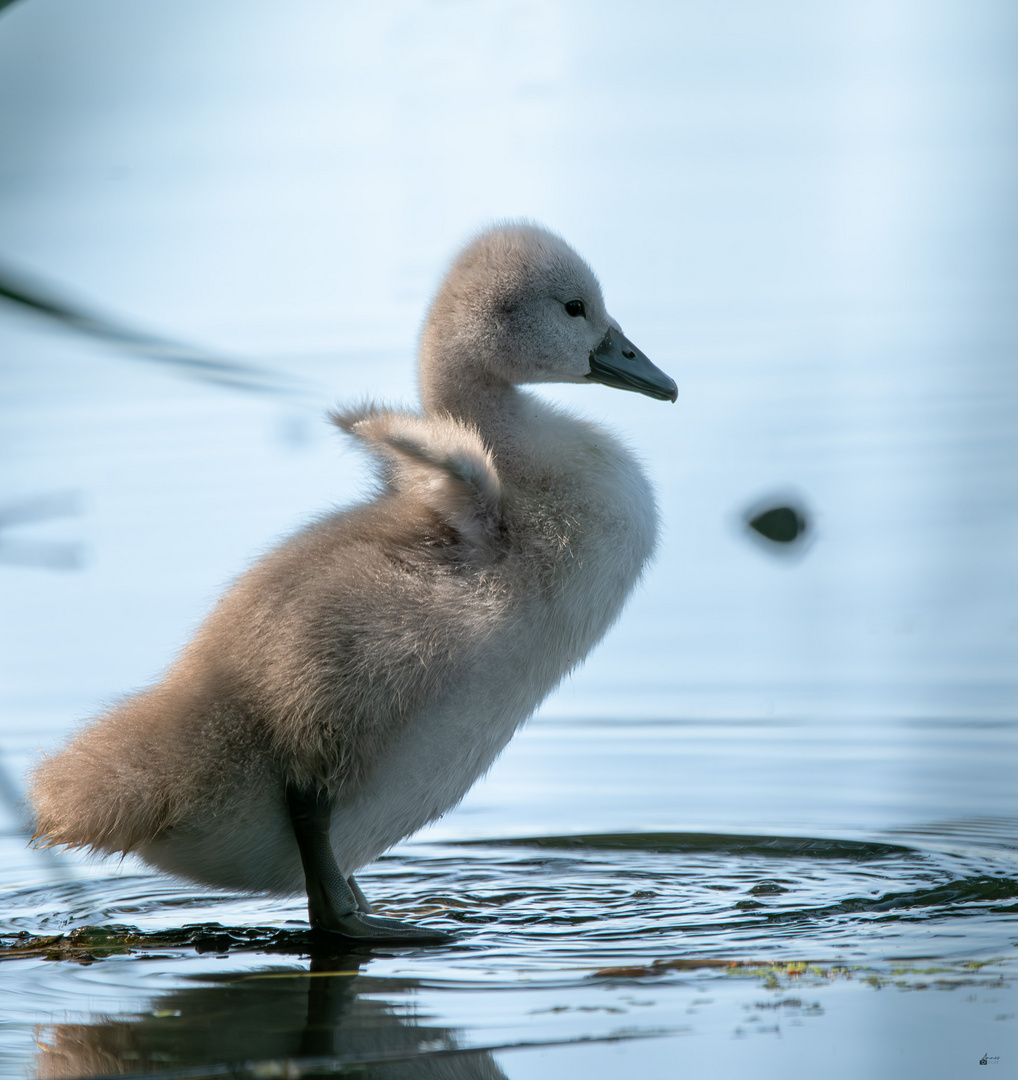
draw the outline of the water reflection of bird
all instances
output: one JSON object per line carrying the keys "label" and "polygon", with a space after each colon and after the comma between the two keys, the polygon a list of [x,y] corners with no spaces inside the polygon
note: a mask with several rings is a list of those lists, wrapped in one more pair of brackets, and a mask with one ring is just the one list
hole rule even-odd
{"label": "water reflection of bird", "polygon": [[592,270],[563,241],[535,225],[513,224],[490,229],[464,249],[441,284],[422,333],[419,362],[421,413],[364,405],[333,417],[379,459],[384,485],[372,501],[323,517],[262,558],[227,593],[160,684],[109,709],[35,772],[32,795],[41,840],[110,852],[133,851],[155,865],[189,879],[222,887],[293,894],[307,887],[311,925],[356,939],[437,941],[444,935],[373,915],[351,873],[456,804],[548,692],[583,658],[614,621],[655,545],[656,512],[651,488],[634,458],[611,434],[520,391],[519,383],[592,381],[675,401],[676,385],[629,342],[608,314]]}
{"label": "water reflection of bird", "polygon": [[465,1048],[461,1032],[439,1025],[401,1005],[414,984],[357,975],[358,961],[349,954],[313,962],[310,970],[278,968],[269,972],[212,975],[209,985],[186,986],[165,993],[136,1015],[96,1015],[88,1021],[56,1019],[38,1029],[34,1075],[40,1080],[75,1080],[82,1077],[155,1074],[174,1077],[228,1073],[241,1076],[356,1075],[388,1080],[507,1080],[490,1052]]}

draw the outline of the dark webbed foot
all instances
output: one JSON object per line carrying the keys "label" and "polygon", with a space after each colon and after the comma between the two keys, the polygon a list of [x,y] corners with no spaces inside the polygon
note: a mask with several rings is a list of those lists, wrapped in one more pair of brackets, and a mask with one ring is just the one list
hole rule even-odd
{"label": "dark webbed foot", "polygon": [[445,932],[394,919],[365,914],[355,911],[338,917],[332,925],[317,923],[312,917],[312,928],[339,935],[346,939],[378,943],[397,943],[441,944],[453,942],[453,936]]}
{"label": "dark webbed foot", "polygon": [[309,918],[313,930],[323,931],[361,942],[409,942],[437,944],[453,941],[452,936],[444,932],[370,914],[371,908],[355,881],[344,878],[335,859],[329,838],[331,801],[325,788],[320,786],[312,789],[287,786],[286,795],[289,812],[301,855],[307,887]]}

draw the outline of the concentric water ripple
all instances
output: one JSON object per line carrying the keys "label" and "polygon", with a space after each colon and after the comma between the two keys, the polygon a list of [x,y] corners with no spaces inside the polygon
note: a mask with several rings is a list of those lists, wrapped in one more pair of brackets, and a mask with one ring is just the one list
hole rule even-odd
{"label": "concentric water ripple", "polygon": [[[995,852],[920,849],[900,844],[827,838],[660,833],[544,837],[408,847],[361,874],[366,889],[386,912],[421,918],[456,933],[460,963],[469,966],[492,948],[511,951],[514,964],[532,970],[601,964],[615,956],[679,951],[688,956],[789,957],[835,956],[848,949],[857,960],[876,961],[907,950],[922,952],[932,946],[919,942],[957,930],[1004,942],[1018,913],[1018,863]],[[23,891],[10,896],[1,928],[7,945],[86,926],[127,926],[141,931],[130,947],[144,952],[146,931],[163,947],[160,931],[209,924],[268,927],[259,938],[238,937],[235,948],[263,944],[274,934],[273,950],[284,949],[289,933],[295,955],[305,951],[302,902],[206,893],[155,875],[91,880]]]}
{"label": "concentric water ripple", "polygon": [[408,845],[358,876],[380,909],[454,931],[454,945],[430,949],[327,949],[307,931],[302,902],[205,892],[153,875],[88,878],[10,893],[0,930],[1,957],[19,971],[17,1000],[5,1009],[13,1075],[30,1056],[38,1077],[154,1073],[177,1078],[218,1075],[210,1063],[249,1061],[302,1060],[304,1068],[341,1074],[370,1065],[380,1077],[504,1077],[492,1048],[682,1035],[706,1011],[731,1023],[748,1014],[763,1035],[778,1023],[808,1023],[823,1014],[818,992],[828,1001],[839,983],[853,994],[884,984],[998,994],[1007,981],[1018,912],[1018,874],[1003,825],[993,830],[992,843],[968,843],[959,826],[941,851],[934,829],[909,843],[870,839],[675,833],[613,833]]}

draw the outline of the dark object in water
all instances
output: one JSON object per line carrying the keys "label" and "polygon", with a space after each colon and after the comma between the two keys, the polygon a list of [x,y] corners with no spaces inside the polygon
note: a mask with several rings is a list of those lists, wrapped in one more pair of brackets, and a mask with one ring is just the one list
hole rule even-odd
{"label": "dark object in water", "polygon": [[783,505],[761,510],[750,511],[746,518],[747,525],[762,537],[776,544],[790,544],[802,539],[809,527],[809,521],[804,511],[792,506]]}

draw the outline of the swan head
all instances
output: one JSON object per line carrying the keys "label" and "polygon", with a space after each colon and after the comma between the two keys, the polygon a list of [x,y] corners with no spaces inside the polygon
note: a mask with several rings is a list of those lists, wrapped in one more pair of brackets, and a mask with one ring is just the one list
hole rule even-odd
{"label": "swan head", "polygon": [[662,400],[676,400],[676,383],[652,364],[628,339],[607,312],[598,280],[584,260],[558,236],[533,223],[510,223],[487,229],[466,246],[452,264],[430,308],[421,339],[421,396],[448,397],[440,391],[485,382],[503,386],[544,382],[600,382],[610,386],[637,391]]}

